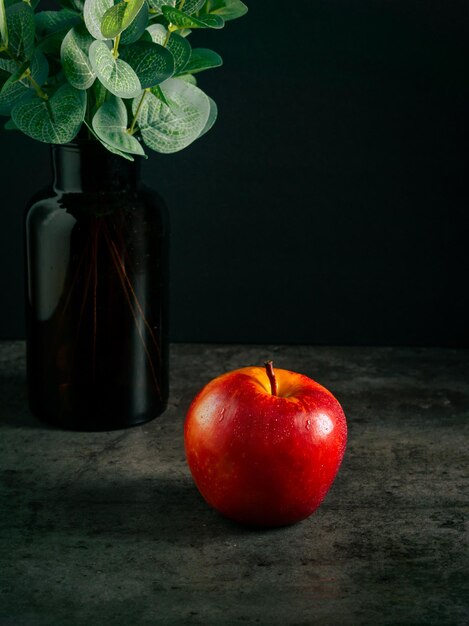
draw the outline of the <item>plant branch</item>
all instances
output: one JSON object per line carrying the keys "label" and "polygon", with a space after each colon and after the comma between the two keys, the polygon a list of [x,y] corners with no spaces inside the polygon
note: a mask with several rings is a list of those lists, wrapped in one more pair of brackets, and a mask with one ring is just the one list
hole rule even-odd
{"label": "plant branch", "polygon": [[166,36],[163,42],[162,46],[165,47],[166,47],[172,34],[171,25],[170,23],[167,30]]}
{"label": "plant branch", "polygon": [[[40,86],[37,82],[32,76],[30,67],[29,69],[28,67],[18,80],[27,79],[36,92],[39,97],[45,100],[48,100],[48,95],[42,90]],[[2,50],[18,67],[22,66],[20,60],[15,57],[7,47]]]}
{"label": "plant branch", "polygon": [[44,100],[48,100],[48,96],[41,88],[37,82],[32,76],[31,74],[31,70],[28,68],[24,73],[21,78],[25,78],[29,81],[31,85],[35,90],[37,94],[40,98]]}
{"label": "plant branch", "polygon": [[138,105],[134,116],[130,127],[127,132],[132,135],[136,132],[135,127],[138,117],[139,114],[144,101],[145,97],[149,90],[149,88],[148,88],[143,91],[143,92],[142,96]]}
{"label": "plant branch", "polygon": [[115,59],[117,59],[119,55],[118,52],[118,48],[121,36],[121,34],[119,33],[114,40],[114,45],[112,53]]}
{"label": "plant branch", "polygon": [[[129,134],[133,135],[136,131],[135,128],[137,120],[139,114],[145,98],[147,92],[151,90],[148,87],[143,93],[130,127],[128,130]],[[162,45],[164,47],[166,47],[173,31],[172,28],[172,24],[169,24],[167,31],[166,36]],[[186,1],[182,0],[182,4]]]}

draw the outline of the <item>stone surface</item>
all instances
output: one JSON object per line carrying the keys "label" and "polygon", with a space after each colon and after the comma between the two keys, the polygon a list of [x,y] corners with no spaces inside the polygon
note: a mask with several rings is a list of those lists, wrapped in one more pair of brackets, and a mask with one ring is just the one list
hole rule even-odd
{"label": "stone surface", "polygon": [[[26,406],[24,342],[0,343],[0,626],[129,625],[179,624],[210,625],[252,624],[281,625],[460,625],[469,623],[468,598],[467,520],[469,511],[467,442],[469,403],[469,352],[438,349],[173,345],[171,406],[163,416],[141,427],[109,433],[73,433],[48,428],[31,416]],[[269,356],[280,367],[304,372],[332,390],[343,406],[349,422],[349,444],[341,470],[322,507],[310,519],[288,528],[266,531],[247,530],[220,517],[206,505],[194,487],[184,459],[183,419],[191,398],[201,386],[223,371],[262,362]]]}

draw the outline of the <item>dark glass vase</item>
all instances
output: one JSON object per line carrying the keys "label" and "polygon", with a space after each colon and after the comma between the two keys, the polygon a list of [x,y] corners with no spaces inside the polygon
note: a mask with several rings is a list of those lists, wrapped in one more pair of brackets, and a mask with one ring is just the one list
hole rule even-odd
{"label": "dark glass vase", "polygon": [[138,164],[108,152],[96,141],[82,141],[52,148],[53,186],[33,199],[26,212],[25,227],[27,334],[27,372],[30,408],[37,417],[55,425],[76,430],[107,430],[126,427],[150,420],[164,411],[168,397],[167,289],[168,285],[167,220],[164,202],[154,193],[139,184]]}

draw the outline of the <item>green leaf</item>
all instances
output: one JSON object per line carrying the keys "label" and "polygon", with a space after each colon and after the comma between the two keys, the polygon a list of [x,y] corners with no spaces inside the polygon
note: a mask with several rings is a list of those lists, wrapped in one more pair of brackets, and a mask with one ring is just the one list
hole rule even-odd
{"label": "green leaf", "polygon": [[160,100],[167,106],[169,107],[170,105],[165,96],[164,93],[159,85],[157,85],[151,88],[150,87],[150,92],[154,95]]}
{"label": "green leaf", "polygon": [[138,76],[130,66],[124,61],[119,58],[115,59],[112,53],[105,42],[101,41],[95,41],[90,45],[89,56],[92,67],[101,83],[113,94],[118,97],[125,98],[134,98],[141,92],[142,88]]}
{"label": "green leaf", "polygon": [[149,13],[148,4],[145,2],[142,7],[134,21],[131,24],[121,35],[120,44],[123,45],[128,45],[133,43],[139,40],[143,33],[144,33],[148,23]]}
{"label": "green leaf", "polygon": [[[191,46],[189,42],[178,34],[173,33],[168,41],[166,46],[170,51],[174,57],[175,71],[176,74],[183,70],[190,58],[191,54]],[[167,31],[163,25],[159,24],[153,24],[146,29],[150,36],[153,42],[162,45],[166,39]]]}
{"label": "green leaf", "polygon": [[10,78],[10,74],[4,70],[3,71],[0,67],[0,93],[6,81]]}
{"label": "green leaf", "polygon": [[202,8],[205,3],[205,0],[185,0],[181,10],[185,13],[190,14],[192,14],[198,11]]}
{"label": "green leaf", "polygon": [[[152,13],[158,14],[162,12],[161,9],[164,6],[170,6],[175,8],[176,6],[181,4],[181,0],[149,0],[150,5],[153,10]],[[195,13],[197,11],[205,4],[205,0],[185,0],[185,1],[181,9],[184,13],[189,14]]]}
{"label": "green leaf", "polygon": [[6,49],[8,46],[8,30],[6,12],[4,0],[0,0],[0,42]]}
{"label": "green leaf", "polygon": [[211,129],[215,122],[217,118],[218,114],[218,109],[216,104],[214,100],[208,96],[209,101],[210,105],[210,110],[208,119],[205,126],[199,135],[198,138],[202,137],[205,134]]}
{"label": "green leaf", "polygon": [[67,83],[57,90],[55,94],[47,101],[36,96],[14,107],[12,113],[13,121],[21,131],[34,139],[47,143],[61,144],[71,142],[79,131],[84,119],[86,107],[86,92],[78,90]]}
{"label": "green leaf", "polygon": [[106,39],[110,39],[114,38],[121,33],[132,24],[144,4],[145,0],[123,0],[106,11],[101,22],[101,31]]}
{"label": "green leaf", "polygon": [[196,48],[192,50],[191,58],[184,69],[184,73],[193,74],[209,69],[221,66],[223,63],[222,58],[215,52],[209,49],[201,48]]}
{"label": "green leaf", "polygon": [[[111,146],[105,142],[98,138],[98,141],[110,152],[117,155],[122,157],[127,160],[131,161],[135,161],[134,157],[129,154],[119,150]],[[146,158],[148,158],[145,153],[143,156]]]}
{"label": "green leaf", "polygon": [[93,129],[98,137],[104,141],[107,145],[123,152],[140,155],[144,155],[144,151],[138,140],[128,132],[127,127],[128,122],[126,106],[121,99],[112,95],[98,110],[94,116],[92,123]]}
{"label": "green leaf", "polygon": [[34,13],[32,8],[24,2],[20,2],[9,7],[6,12],[9,42],[8,47],[10,52],[13,56],[21,61],[26,61],[31,59],[34,53],[35,35],[35,28]]}
{"label": "green leaf", "polygon": [[2,58],[0,58],[0,70],[1,70],[8,72],[10,74],[16,73],[15,72],[17,68],[17,65],[13,60]]}
{"label": "green leaf", "polygon": [[208,0],[204,7],[204,13],[207,13],[221,16],[226,21],[240,18],[248,12],[248,7],[240,0]]}
{"label": "green leaf", "polygon": [[159,15],[163,14],[161,10],[163,6],[167,6],[176,7],[176,0],[148,0],[151,10],[151,12],[155,15]]}
{"label": "green leaf", "polygon": [[59,32],[65,29],[69,30],[73,26],[81,21],[80,16],[74,12],[67,9],[56,11],[42,11],[36,14],[35,15],[36,34],[40,39],[54,33]]}
{"label": "green leaf", "polygon": [[197,79],[191,74],[182,74],[175,77],[179,80],[182,80],[186,82],[195,86],[197,85]]}
{"label": "green leaf", "polygon": [[56,56],[60,56],[60,51],[63,39],[70,29],[81,22],[80,16],[67,9],[57,11],[46,11],[36,14],[35,18],[36,26],[36,34],[39,40],[38,44],[38,48],[44,52]]}
{"label": "green leaf", "polygon": [[134,71],[137,75],[142,89],[152,87],[159,84],[169,78],[174,74],[174,59],[172,53],[161,45],[151,42],[142,41],[126,47],[122,47],[119,59],[125,61]]}
{"label": "green leaf", "polygon": [[114,5],[113,0],[85,0],[84,9],[84,20],[87,28],[90,33],[95,39],[102,40],[107,38],[101,33],[101,24],[104,14]]}
{"label": "green leaf", "polygon": [[88,56],[90,45],[94,41],[93,37],[89,34],[84,25],[80,25],[73,28],[68,32],[63,41],[60,52],[61,62],[67,79],[71,85],[78,89],[86,90],[94,83],[96,76]]}
{"label": "green leaf", "polygon": [[15,65],[15,70],[8,79],[5,83],[4,87],[8,87],[11,85],[13,85],[22,80],[24,80],[24,84],[27,86],[28,82],[26,78],[25,73],[29,66],[29,62],[25,62],[20,65]]}
{"label": "green leaf", "polygon": [[[183,81],[170,78],[160,86],[170,106],[166,105],[151,93],[147,93],[138,115],[138,123],[144,142],[148,147],[161,153],[173,153],[183,149],[193,142],[200,134],[207,124],[210,112],[210,103],[208,97],[198,88]],[[135,114],[141,99],[137,98],[131,103]]]}
{"label": "green leaf", "polygon": [[[99,137],[97,135],[90,124],[85,120],[85,124],[89,131],[92,136],[103,145],[106,149],[112,153],[122,157],[130,161],[134,161],[134,157],[131,155],[121,151],[111,146],[104,141]],[[145,156],[146,159],[146,155]]]}
{"label": "green leaf", "polygon": [[14,122],[12,121],[14,120],[9,119],[4,125],[4,129],[7,130],[18,130],[18,128]]}
{"label": "green leaf", "polygon": [[29,67],[31,72],[31,76],[41,87],[48,78],[49,67],[46,57],[37,49],[30,63],[26,62],[18,69],[15,63],[14,72],[4,84],[0,92],[0,115],[10,115],[12,108],[30,94],[35,92],[27,78],[21,78],[25,71]]}
{"label": "green leaf", "polygon": [[60,5],[67,9],[69,9],[75,11],[79,13],[83,13],[84,7],[84,0],[58,0]]}
{"label": "green leaf", "polygon": [[205,15],[198,18],[190,16],[181,11],[168,6],[163,6],[162,11],[165,17],[170,23],[179,28],[208,28],[219,29],[224,27],[224,20],[220,17],[216,15]]}

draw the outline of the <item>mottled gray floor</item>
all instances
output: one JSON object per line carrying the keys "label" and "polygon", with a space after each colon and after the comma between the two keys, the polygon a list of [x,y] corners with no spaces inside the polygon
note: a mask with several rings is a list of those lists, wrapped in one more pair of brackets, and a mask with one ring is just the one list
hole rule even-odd
{"label": "mottled gray floor", "polygon": [[[67,433],[44,426],[29,414],[25,400],[23,342],[0,342],[0,626],[104,626],[170,624],[229,625],[233,624],[298,625],[468,625],[468,596],[467,518],[469,510],[468,479],[469,351],[433,349],[290,347],[178,345],[172,347],[172,392],[170,408],[161,418],[138,428],[108,433]],[[195,392],[218,373],[242,366],[261,363],[273,357],[277,366],[303,372],[331,389],[343,405],[349,424],[349,444],[342,468],[322,507],[310,519],[291,527],[269,531],[249,531],[227,521],[208,508],[196,491],[185,463],[182,438],[184,414]]]}

